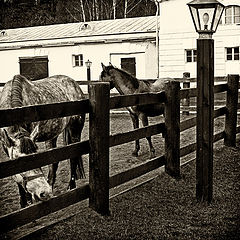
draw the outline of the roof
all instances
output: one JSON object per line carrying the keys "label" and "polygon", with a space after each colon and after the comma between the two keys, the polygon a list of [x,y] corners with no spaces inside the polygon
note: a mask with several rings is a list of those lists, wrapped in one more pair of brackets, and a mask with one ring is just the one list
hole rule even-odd
{"label": "roof", "polygon": [[107,20],[87,22],[48,25],[44,26],[29,27],[23,28],[10,29],[2,30],[0,33],[0,48],[13,46],[13,44],[21,45],[20,42],[26,44],[26,42],[40,41],[55,40],[72,39],[84,39],[91,38],[92,41],[99,39],[107,39],[111,36],[121,35],[128,34],[145,34],[147,37],[151,32],[151,36],[155,32],[156,26],[156,16],[148,16],[150,17],[127,18],[123,19]]}

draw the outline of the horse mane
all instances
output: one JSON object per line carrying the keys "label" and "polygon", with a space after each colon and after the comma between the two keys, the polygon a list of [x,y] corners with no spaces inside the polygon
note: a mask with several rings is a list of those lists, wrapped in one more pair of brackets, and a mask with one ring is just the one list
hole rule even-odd
{"label": "horse mane", "polygon": [[21,107],[23,103],[22,93],[23,87],[23,81],[24,83],[27,79],[24,76],[20,75],[15,75],[13,78],[12,82],[11,97],[11,107]]}
{"label": "horse mane", "polygon": [[[12,82],[11,95],[11,99],[10,103],[12,108],[18,107],[22,107],[23,105],[23,98],[22,94],[23,88],[23,83],[28,81],[27,78],[21,75],[15,75],[13,78]],[[22,134],[22,131],[20,131],[20,128],[24,129],[24,130],[28,128],[28,125],[26,124],[22,124],[20,125],[15,125],[11,127],[11,131],[14,132],[16,132]]]}
{"label": "horse mane", "polygon": [[133,85],[133,87],[137,89],[139,86],[139,80],[135,77],[131,75],[131,74],[126,71],[122,69],[120,69],[111,65],[107,66],[106,66],[105,70],[107,73],[108,75],[109,73],[109,71],[113,69],[118,71],[128,78],[131,82]]}

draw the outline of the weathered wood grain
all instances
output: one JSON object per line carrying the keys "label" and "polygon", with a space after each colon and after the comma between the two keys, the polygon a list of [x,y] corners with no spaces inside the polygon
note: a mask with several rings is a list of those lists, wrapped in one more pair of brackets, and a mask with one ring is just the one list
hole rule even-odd
{"label": "weathered wood grain", "polygon": [[236,133],[237,119],[238,99],[238,89],[239,79],[239,75],[228,75],[228,82],[226,107],[227,111],[226,110],[225,129],[225,133],[224,144],[227,146],[235,147],[236,145]]}
{"label": "weathered wood grain", "polygon": [[165,156],[166,160],[165,171],[170,175],[176,178],[180,178],[180,83],[178,82],[172,81],[167,83],[165,94],[166,94],[165,111],[165,124],[166,128],[165,139]]}

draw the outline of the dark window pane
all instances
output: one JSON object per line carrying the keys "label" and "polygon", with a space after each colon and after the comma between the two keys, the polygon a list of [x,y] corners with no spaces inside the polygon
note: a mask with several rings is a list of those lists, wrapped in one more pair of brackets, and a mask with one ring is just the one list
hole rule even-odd
{"label": "dark window pane", "polygon": [[239,53],[239,47],[234,47],[234,54]]}
{"label": "dark window pane", "polygon": [[227,60],[232,60],[232,55],[227,55]]}
{"label": "dark window pane", "polygon": [[75,66],[79,66],[79,60],[78,56],[75,56]]}
{"label": "dark window pane", "polygon": [[227,48],[227,54],[232,54],[232,48]]}
{"label": "dark window pane", "polygon": [[234,60],[239,60],[239,54],[235,54],[234,56]]}
{"label": "dark window pane", "polygon": [[187,52],[187,56],[191,56],[192,55],[192,51],[190,50],[185,51]]}

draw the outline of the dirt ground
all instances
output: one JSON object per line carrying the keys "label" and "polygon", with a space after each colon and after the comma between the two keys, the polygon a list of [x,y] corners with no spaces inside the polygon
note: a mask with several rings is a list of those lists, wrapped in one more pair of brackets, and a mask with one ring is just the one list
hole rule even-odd
{"label": "dirt ground", "polygon": [[[183,208],[184,211],[178,211],[178,215],[185,215],[186,207],[197,210],[198,206],[194,201],[194,166],[191,164],[184,167],[184,178],[179,183],[174,181],[164,174],[142,187],[112,199],[111,202],[111,216],[106,218],[101,217],[87,208],[83,208],[80,214],[62,222],[47,230],[40,234],[29,236],[30,239],[238,239],[236,238],[213,238],[212,232],[208,235],[201,233],[206,237],[201,238],[201,234],[195,238],[194,232],[202,228],[208,228],[208,221],[213,228],[221,228],[225,220],[221,218],[219,225],[213,224],[208,217],[209,208],[203,208],[202,212],[208,220],[200,219],[198,224],[197,216],[200,213],[189,210],[196,218],[196,226],[191,226],[191,222],[188,218],[186,223],[189,227],[183,223],[187,220],[185,218],[175,221],[171,218],[167,220],[171,214],[168,214],[165,219],[164,209],[169,212],[174,211],[164,206],[169,204],[171,200],[180,201],[186,201],[186,206],[174,204],[172,208]],[[136,158],[131,156],[134,146],[133,142],[111,148],[110,153],[110,175],[112,175],[146,161],[149,157],[148,146],[146,140],[142,138],[140,155]],[[11,212],[20,208],[18,192],[16,185],[11,178],[0,179],[0,211],[1,215]],[[215,147],[215,151],[219,154],[215,163],[216,167],[220,166],[224,163],[231,165],[227,172],[236,180],[237,179],[232,172],[238,170],[239,175],[239,157],[240,152],[238,148],[229,153],[229,149],[222,146],[222,140]],[[125,114],[111,114],[111,134],[123,132],[132,129],[132,125],[129,115]],[[55,195],[65,192],[68,185],[69,177],[69,172],[68,161],[66,160],[59,165],[57,179],[54,191]],[[181,147],[189,144],[195,141],[195,128],[181,132]],[[153,136],[153,143],[156,149],[156,155],[162,155],[164,151],[164,142],[161,135]],[[234,217],[228,211],[224,217],[236,228],[236,198],[232,202],[235,214]],[[224,117],[215,120],[215,132],[223,131],[224,126]],[[224,196],[224,192],[218,185],[214,193],[221,193],[218,197],[222,202],[227,201],[230,196]],[[83,140],[88,139],[88,121],[86,121],[83,134]],[[162,117],[150,118],[150,124],[163,121]],[[158,203],[161,207],[162,211],[151,209],[151,203],[155,205]],[[151,197],[149,193],[160,196],[170,192],[170,195],[159,199],[154,198],[158,196]],[[86,174],[88,171],[88,156],[85,154],[84,159]],[[181,159],[181,161],[187,161],[195,155],[193,154]],[[78,186],[88,181],[88,173],[87,179],[76,182]],[[176,223],[184,231],[174,230]],[[5,156],[1,150],[0,155],[1,159],[4,160]],[[236,169],[234,167],[229,158],[233,158]],[[216,211],[216,219],[222,214]],[[179,190],[188,195],[181,198],[182,193]],[[183,238],[177,238],[178,231]],[[40,143],[40,149],[44,149],[44,145]],[[61,145],[62,141],[60,137],[58,144]],[[213,234],[221,233],[221,229]],[[234,194],[238,197],[235,187]],[[44,171],[48,172],[45,166]],[[214,177],[218,180],[218,175]],[[182,188],[178,184],[183,184]],[[228,231],[232,230],[229,226]],[[154,227],[158,230],[153,231]],[[175,192],[176,196],[172,196]],[[170,189],[175,186],[173,190]]]}

